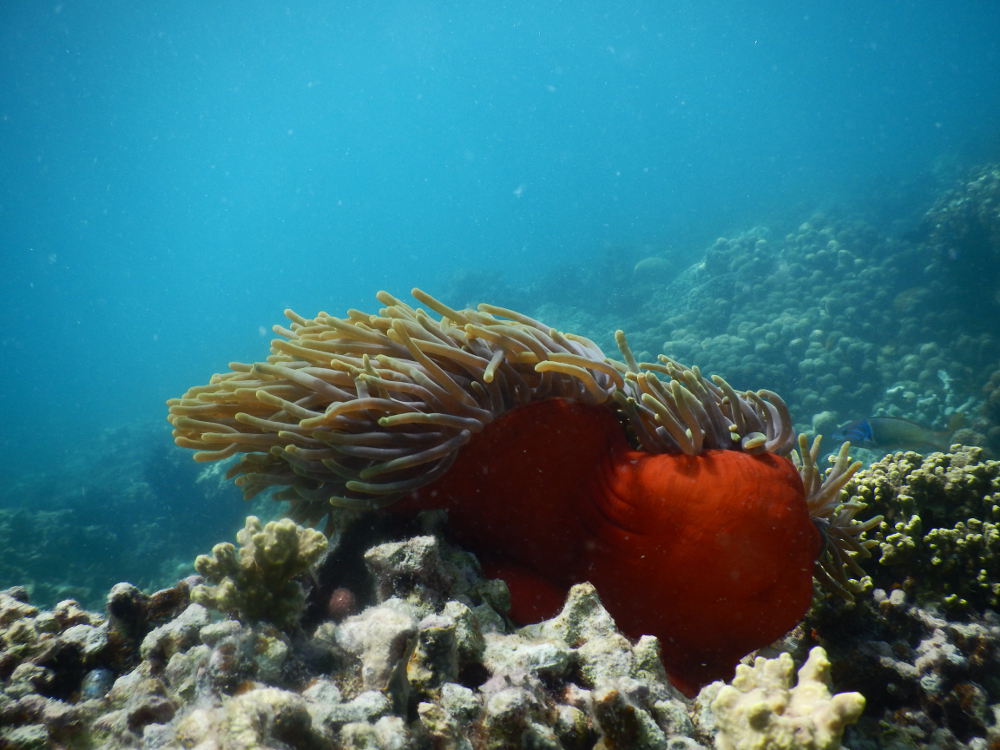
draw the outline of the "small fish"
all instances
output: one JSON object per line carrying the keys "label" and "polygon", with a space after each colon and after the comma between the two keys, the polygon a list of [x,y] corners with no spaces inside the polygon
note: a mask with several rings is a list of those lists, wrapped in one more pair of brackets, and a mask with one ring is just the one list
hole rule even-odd
{"label": "small fish", "polygon": [[950,446],[950,438],[961,422],[962,415],[955,414],[947,430],[939,431],[904,418],[879,416],[853,421],[839,427],[831,436],[835,442],[850,441],[854,446],[886,450],[947,451]]}

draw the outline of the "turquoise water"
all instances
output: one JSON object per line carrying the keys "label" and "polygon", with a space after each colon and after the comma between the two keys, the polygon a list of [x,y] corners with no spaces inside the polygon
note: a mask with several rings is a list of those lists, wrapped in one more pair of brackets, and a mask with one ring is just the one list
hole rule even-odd
{"label": "turquoise water", "polygon": [[[549,293],[600,307],[620,294],[637,259],[659,254],[681,270],[700,258],[713,241],[759,224],[796,225],[816,210],[863,216],[887,233],[908,231],[943,184],[1000,151],[1000,16],[992,3],[842,2],[431,3],[93,2],[40,3],[14,0],[0,9],[0,227],[2,317],[0,391],[6,484],[0,503],[15,506],[46,497],[84,513],[108,506],[86,489],[105,477],[137,477],[113,461],[149,438],[154,468],[165,430],[123,431],[125,425],[161,425],[167,400],[235,360],[260,359],[285,306],[307,315],[373,307],[373,293],[383,287],[403,295],[415,284],[437,292],[468,289],[527,308],[547,302]],[[184,479],[113,501],[137,519],[171,515],[166,498],[195,492],[193,468]],[[111,455],[96,472],[93,457]]]}

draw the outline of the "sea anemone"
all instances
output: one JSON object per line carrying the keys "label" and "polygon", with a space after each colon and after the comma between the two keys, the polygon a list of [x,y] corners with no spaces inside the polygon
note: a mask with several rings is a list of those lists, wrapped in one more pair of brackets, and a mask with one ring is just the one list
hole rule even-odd
{"label": "sea anemone", "polygon": [[844,568],[868,552],[858,539],[857,507],[839,505],[840,490],[857,468],[843,448],[825,477],[817,465],[820,444],[802,441],[794,464],[796,439],[785,403],[772,391],[736,391],[725,380],[661,355],[655,363],[637,362],[620,330],[615,336],[624,361],[609,359],[590,339],[560,332],[514,311],[489,305],[457,311],[418,289],[412,295],[440,318],[380,291],[377,298],[386,306],[375,316],[351,309],[344,320],[322,312],[311,321],[286,310],[291,328],[278,327],[267,362],[230,364],[230,371],[168,403],[176,442],[205,462],[243,454],[230,471],[248,498],[275,486],[298,521],[328,526],[337,508],[372,509],[392,505],[395,512],[447,507],[451,532],[479,555],[487,572],[503,577],[511,588],[514,619],[526,620],[554,613],[571,584],[591,580],[625,633],[659,635],[666,667],[676,685],[689,692],[713,678],[728,676],[740,656],[779,637],[799,620],[812,599],[812,573],[844,594],[849,592]]}

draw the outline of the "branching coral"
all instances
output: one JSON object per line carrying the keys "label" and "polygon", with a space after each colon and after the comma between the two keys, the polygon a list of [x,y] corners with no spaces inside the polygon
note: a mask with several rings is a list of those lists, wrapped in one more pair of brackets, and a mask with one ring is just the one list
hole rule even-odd
{"label": "branching coral", "polygon": [[210,555],[200,555],[195,562],[195,569],[211,583],[195,586],[190,597],[196,602],[252,622],[266,621],[281,625],[290,623],[300,614],[304,600],[303,588],[295,579],[316,564],[327,548],[327,541],[322,533],[296,525],[290,518],[262,525],[258,518],[249,515],[243,529],[237,533],[238,550],[232,543],[217,544]]}
{"label": "branching coral", "polygon": [[875,542],[879,566],[872,566],[871,575],[876,585],[886,589],[901,587],[915,595],[919,601],[936,601],[951,609],[998,607],[1000,603],[1000,462],[983,459],[981,448],[963,447],[952,453],[933,453],[926,457],[911,452],[891,454],[858,474],[846,487],[848,495],[884,515],[884,520],[867,534]]}
{"label": "branching coral", "polygon": [[793,686],[794,662],[787,652],[774,659],[757,658],[752,666],[740,665],[732,682],[719,690],[712,703],[719,731],[717,746],[720,750],[834,750],[839,747],[844,728],[858,720],[866,703],[861,693],[830,694],[830,663],[822,647],[814,647],[798,673],[797,684]]}

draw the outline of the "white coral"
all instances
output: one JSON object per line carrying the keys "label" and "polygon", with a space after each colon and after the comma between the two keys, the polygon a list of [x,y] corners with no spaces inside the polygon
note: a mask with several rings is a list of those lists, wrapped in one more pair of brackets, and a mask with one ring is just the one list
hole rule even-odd
{"label": "white coral", "polygon": [[844,727],[857,721],[865,706],[865,697],[856,692],[831,695],[829,675],[830,663],[823,647],[814,647],[798,673],[798,683],[793,687],[794,664],[790,655],[784,652],[776,659],[757,658],[753,666],[740,665],[732,682],[720,689],[712,703],[718,729],[717,746],[720,750],[835,750],[839,747]]}

